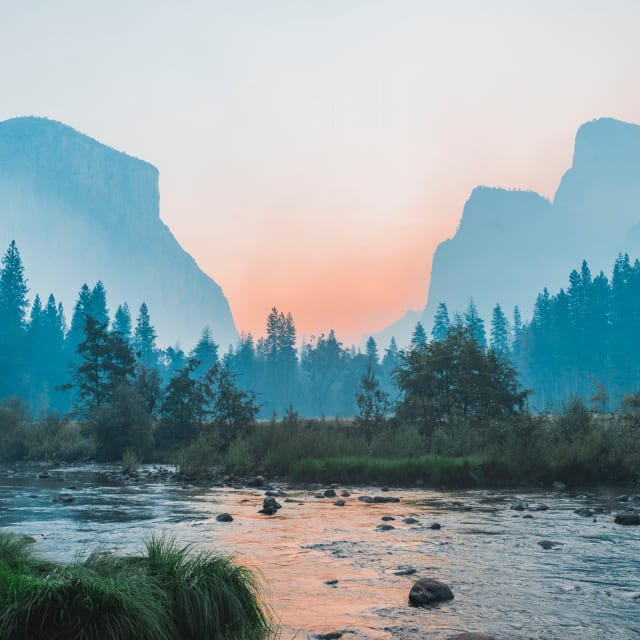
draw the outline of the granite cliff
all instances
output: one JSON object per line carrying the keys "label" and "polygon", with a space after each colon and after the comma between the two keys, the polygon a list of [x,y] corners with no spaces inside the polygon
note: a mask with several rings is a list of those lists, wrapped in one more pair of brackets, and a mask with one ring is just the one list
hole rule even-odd
{"label": "granite cliff", "polygon": [[399,345],[407,345],[417,318],[430,332],[438,303],[445,302],[451,314],[464,311],[473,297],[488,330],[493,307],[499,302],[507,315],[518,305],[526,319],[530,318],[536,296],[546,286],[552,293],[567,285],[569,273],[586,259],[594,275],[603,270],[608,276],[618,252],[628,252],[632,258],[640,257],[640,126],[603,117],[582,125],[576,135],[572,167],[564,174],[552,202],[531,191],[509,191],[497,188],[479,187],[473,190],[464,208],[461,220],[455,235],[438,246],[434,255],[426,308],[420,314],[410,313],[402,320],[379,334],[383,345],[393,333]]}
{"label": "granite cliff", "polygon": [[204,326],[209,325],[216,341],[225,348],[238,337],[228,303],[220,287],[200,269],[192,257],[183,249],[159,216],[158,170],[150,164],[112,149],[60,123],[40,118],[26,117],[0,122],[0,245],[3,251],[12,239],[16,240],[25,265],[31,297],[38,293],[45,298],[51,292],[64,304],[69,318],[81,284],[86,281],[91,287],[99,278],[106,285],[111,313],[121,302],[127,302],[135,319],[140,303],[147,302],[161,347],[179,341],[183,348],[190,349],[197,340]]}

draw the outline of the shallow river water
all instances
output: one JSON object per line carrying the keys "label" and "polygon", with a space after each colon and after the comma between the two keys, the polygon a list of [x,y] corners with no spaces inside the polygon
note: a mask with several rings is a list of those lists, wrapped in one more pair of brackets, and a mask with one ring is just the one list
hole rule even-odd
{"label": "shallow river water", "polygon": [[[0,527],[36,539],[41,554],[66,561],[99,545],[124,553],[137,553],[150,533],[170,533],[182,542],[193,542],[219,552],[232,554],[258,572],[265,597],[280,625],[282,639],[308,639],[319,633],[342,632],[345,640],[364,638],[440,639],[459,631],[484,631],[502,639],[640,639],[640,528],[615,525],[612,514],[626,506],[615,500],[622,490],[573,492],[543,491],[437,491],[417,489],[393,489],[387,493],[372,487],[338,487],[351,492],[343,507],[333,505],[337,498],[316,498],[317,490],[276,487],[287,492],[277,516],[258,515],[265,492],[257,489],[194,486],[143,474],[138,482],[121,482],[109,478],[110,467],[51,468],[49,478],[38,478],[39,467],[12,467],[0,476]],[[407,595],[416,577],[432,577],[450,584],[455,600],[427,609],[408,607]],[[399,497],[398,503],[367,504],[357,499],[361,495]],[[517,499],[549,507],[544,511],[511,509]],[[601,508],[606,512],[589,518],[573,512],[580,507]],[[52,501],[62,491],[72,494],[75,500],[67,504]],[[223,524],[214,518],[223,511],[231,513],[235,521]],[[556,543],[548,550],[537,544],[544,539]],[[415,569],[415,575],[395,575],[405,569]],[[391,524],[394,529],[378,530],[380,524]],[[408,516],[419,522],[404,524]],[[441,529],[428,528],[436,521]]]}

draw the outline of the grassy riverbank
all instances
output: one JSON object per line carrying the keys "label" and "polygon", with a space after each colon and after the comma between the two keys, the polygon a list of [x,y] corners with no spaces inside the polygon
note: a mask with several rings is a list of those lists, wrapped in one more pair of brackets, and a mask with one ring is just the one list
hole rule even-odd
{"label": "grassy riverbank", "polygon": [[0,531],[0,637],[6,640],[185,640],[215,639],[223,640],[256,640],[271,637],[271,623],[260,599],[257,585],[251,573],[228,558],[179,546],[171,539],[153,538],[146,543],[146,554],[134,557],[119,557],[99,552],[93,553],[84,560],[65,565],[37,559],[27,541]]}
{"label": "grassy riverbank", "polygon": [[[368,423],[342,419],[322,420],[304,419],[292,413],[282,420],[252,424],[231,432],[219,429],[214,423],[201,423],[193,440],[165,446],[143,453],[125,449],[123,466],[132,470],[139,461],[177,463],[184,475],[195,476],[210,473],[213,468],[239,477],[257,474],[305,482],[413,485],[422,482],[425,486],[476,487],[545,484],[558,480],[575,485],[602,484],[631,484],[640,480],[640,396],[635,396],[614,415],[590,412],[579,400],[569,403],[560,414],[521,415],[501,419],[459,420],[429,424],[407,425],[394,418]],[[0,457],[3,461],[34,460],[70,463],[92,459],[95,454],[95,442],[90,429],[60,417],[49,416],[35,422],[21,412],[19,404],[0,404]]]}

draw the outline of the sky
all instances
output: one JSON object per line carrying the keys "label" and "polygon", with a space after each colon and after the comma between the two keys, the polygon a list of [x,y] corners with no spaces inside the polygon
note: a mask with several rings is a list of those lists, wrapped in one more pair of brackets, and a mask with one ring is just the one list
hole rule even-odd
{"label": "sky", "polygon": [[204,271],[223,287],[239,330],[261,335],[271,307],[292,313],[301,338],[333,330],[347,345],[426,304],[432,256],[437,244],[455,233],[466,198],[477,184],[536,190],[551,198],[571,160],[575,132],[581,123],[605,115],[640,124],[639,39],[640,3],[634,0],[483,0],[370,0],[206,1],[118,0],[108,3],[83,0],[0,0],[0,120],[32,114],[62,121],[108,145],[154,164],[160,170],[161,218]]}

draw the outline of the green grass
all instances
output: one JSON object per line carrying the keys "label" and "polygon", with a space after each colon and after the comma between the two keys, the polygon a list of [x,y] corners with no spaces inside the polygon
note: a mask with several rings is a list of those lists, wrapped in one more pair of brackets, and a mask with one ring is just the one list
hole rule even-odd
{"label": "green grass", "polygon": [[428,486],[477,486],[481,481],[483,472],[482,468],[484,460],[480,456],[451,457],[432,455],[424,455],[419,457],[394,459],[359,456],[334,457],[322,460],[314,458],[306,458],[292,465],[292,479],[304,482],[329,482],[359,484],[365,484],[375,482],[393,485],[403,485],[420,481]]}
{"label": "green grass", "polygon": [[190,546],[180,546],[171,538],[152,538],[146,544],[146,556],[119,557],[96,551],[85,560],[66,565],[38,560],[24,542],[13,535],[0,532],[0,637],[4,640],[241,640],[257,640],[271,636],[271,622],[261,602],[256,582],[252,574],[229,558],[195,550]]}

